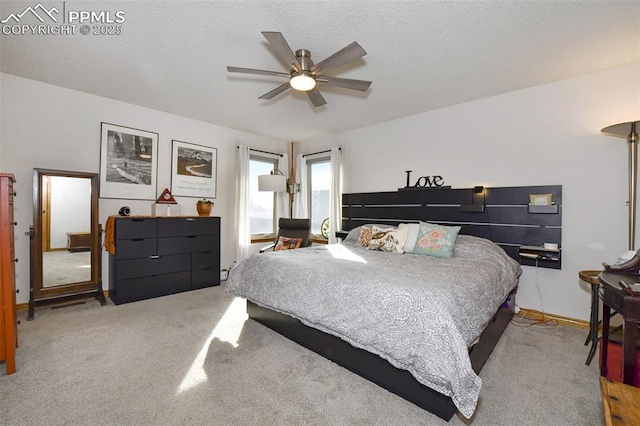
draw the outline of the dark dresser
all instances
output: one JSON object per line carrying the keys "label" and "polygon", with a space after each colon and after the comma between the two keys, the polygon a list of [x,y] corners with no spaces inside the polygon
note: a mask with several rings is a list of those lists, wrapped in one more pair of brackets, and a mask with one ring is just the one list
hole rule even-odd
{"label": "dark dresser", "polygon": [[109,254],[109,296],[116,305],[125,303],[218,285],[220,284],[220,217],[119,217],[114,220],[113,237],[115,244],[115,254]]}

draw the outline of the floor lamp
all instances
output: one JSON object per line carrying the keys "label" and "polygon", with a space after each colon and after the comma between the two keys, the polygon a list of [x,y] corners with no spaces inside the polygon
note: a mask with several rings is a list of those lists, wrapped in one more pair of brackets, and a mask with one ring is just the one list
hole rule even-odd
{"label": "floor lamp", "polygon": [[615,137],[626,138],[628,147],[629,188],[629,251],[635,250],[636,200],[637,196],[636,194],[637,174],[638,144],[639,140],[638,135],[640,128],[640,121],[635,121],[616,124],[604,128],[600,131],[604,134]]}

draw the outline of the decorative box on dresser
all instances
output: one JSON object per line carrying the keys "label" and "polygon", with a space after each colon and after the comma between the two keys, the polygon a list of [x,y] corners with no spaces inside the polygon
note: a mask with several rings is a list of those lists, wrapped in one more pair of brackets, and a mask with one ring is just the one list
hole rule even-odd
{"label": "decorative box on dresser", "polygon": [[117,217],[114,222],[114,230],[115,254],[109,254],[109,296],[116,305],[120,304],[218,285],[220,284],[220,217]]}
{"label": "decorative box on dresser", "polygon": [[15,224],[13,210],[13,198],[15,194],[13,187],[15,180],[13,174],[0,173],[0,315],[0,361],[4,361],[6,365],[6,374],[14,374],[16,370],[15,352],[17,345],[17,323],[15,277],[15,263],[14,232]]}

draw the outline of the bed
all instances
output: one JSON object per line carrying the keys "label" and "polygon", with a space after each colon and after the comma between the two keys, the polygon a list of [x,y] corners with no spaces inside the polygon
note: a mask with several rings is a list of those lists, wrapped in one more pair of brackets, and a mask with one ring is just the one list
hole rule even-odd
{"label": "bed", "polygon": [[[473,414],[482,383],[477,375],[512,317],[520,266],[507,252],[491,241],[471,235],[459,235],[452,258],[444,259],[414,254],[387,253],[370,250],[356,244],[359,227],[349,226],[366,221],[361,217],[355,219],[347,214],[353,206],[344,203],[353,193],[343,197],[343,227],[353,228],[342,244],[307,248],[282,253],[276,252],[254,256],[239,263],[228,276],[227,291],[248,300],[247,309],[251,318],[448,421],[458,409],[467,418]],[[541,225],[541,236],[535,236],[534,225],[527,224],[526,243],[532,244],[531,238],[548,238],[548,229]],[[375,204],[376,215],[386,216],[385,223],[398,225],[402,214],[390,218],[389,211]],[[398,195],[388,193],[393,204],[392,209],[398,210]],[[412,204],[404,212],[416,211],[414,194]],[[466,222],[467,230],[482,229]],[[445,201],[451,205],[451,197],[444,195]],[[362,215],[362,206],[358,206],[358,214]]]}
{"label": "bed", "polygon": [[[402,254],[369,250],[356,243],[357,236],[350,236],[341,244],[256,255],[242,262],[232,271],[227,282],[228,291],[237,296],[245,297],[253,304],[298,319],[307,326],[339,338],[355,347],[376,355],[395,367],[409,372],[420,383],[451,398],[456,407],[468,418],[473,414],[482,382],[473,370],[467,349],[475,344],[486,327],[517,285],[519,265],[494,244],[484,239],[459,235],[454,256],[448,259],[406,253]],[[266,286],[264,277],[270,277]]]}

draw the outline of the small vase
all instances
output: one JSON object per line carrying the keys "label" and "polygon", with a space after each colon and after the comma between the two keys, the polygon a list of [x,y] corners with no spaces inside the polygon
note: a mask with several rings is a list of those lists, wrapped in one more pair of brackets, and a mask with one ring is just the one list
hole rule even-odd
{"label": "small vase", "polygon": [[210,215],[212,208],[213,204],[211,203],[197,203],[196,206],[199,216],[203,216],[205,217]]}

